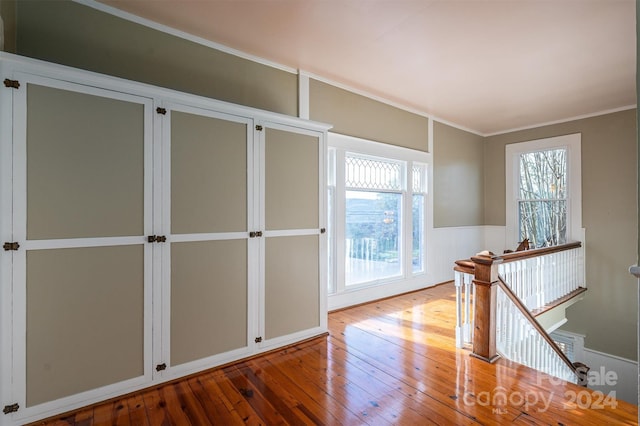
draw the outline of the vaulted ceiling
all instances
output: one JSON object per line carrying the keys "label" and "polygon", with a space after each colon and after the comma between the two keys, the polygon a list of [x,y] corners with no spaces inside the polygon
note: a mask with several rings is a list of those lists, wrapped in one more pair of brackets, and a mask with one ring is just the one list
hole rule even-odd
{"label": "vaulted ceiling", "polygon": [[107,4],[147,19],[286,66],[295,68],[437,117],[483,134],[488,134],[632,106],[636,104],[636,37],[635,0],[148,0],[102,0]]}

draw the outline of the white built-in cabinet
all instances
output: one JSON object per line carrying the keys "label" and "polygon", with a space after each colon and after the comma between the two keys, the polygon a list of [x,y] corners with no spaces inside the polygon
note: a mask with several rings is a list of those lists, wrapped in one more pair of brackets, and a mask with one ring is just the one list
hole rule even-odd
{"label": "white built-in cabinet", "polygon": [[0,87],[0,253],[0,383],[0,425],[22,424],[326,333],[326,255],[324,170],[327,126],[321,124],[3,54],[0,69],[5,84]]}

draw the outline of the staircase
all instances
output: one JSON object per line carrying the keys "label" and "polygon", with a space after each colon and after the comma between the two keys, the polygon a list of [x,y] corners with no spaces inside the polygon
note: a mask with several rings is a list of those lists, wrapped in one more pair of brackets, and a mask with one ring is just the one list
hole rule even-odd
{"label": "staircase", "polygon": [[468,260],[457,261],[454,268],[457,308],[456,343],[458,347],[470,349],[475,357],[491,362],[501,356],[567,381],[584,384],[588,368],[582,364],[571,362],[548,334],[566,322],[565,308],[580,300],[586,289],[584,285],[584,253],[580,242],[551,247],[514,252],[497,256],[487,252],[479,254]]}

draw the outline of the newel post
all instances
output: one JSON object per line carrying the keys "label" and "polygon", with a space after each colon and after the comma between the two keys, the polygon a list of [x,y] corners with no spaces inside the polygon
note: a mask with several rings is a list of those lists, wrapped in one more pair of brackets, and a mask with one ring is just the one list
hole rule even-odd
{"label": "newel post", "polygon": [[472,356],[476,357],[491,363],[495,361],[499,358],[496,347],[496,318],[497,300],[498,264],[502,262],[502,258],[480,255],[472,257],[475,272],[474,279],[475,288],[473,344]]}

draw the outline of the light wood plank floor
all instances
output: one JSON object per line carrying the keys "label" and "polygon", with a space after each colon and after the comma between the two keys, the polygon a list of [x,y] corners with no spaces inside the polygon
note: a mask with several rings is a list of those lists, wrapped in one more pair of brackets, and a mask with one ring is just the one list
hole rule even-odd
{"label": "light wood plank floor", "polygon": [[492,365],[470,357],[468,351],[456,349],[454,339],[455,311],[454,287],[451,283],[333,313],[329,316],[330,335],[170,384],[38,423],[49,425],[233,425],[238,424],[261,425],[465,425],[469,424],[574,425],[637,424],[637,406],[619,400],[616,407],[585,388],[555,380],[512,362],[501,360]]}

